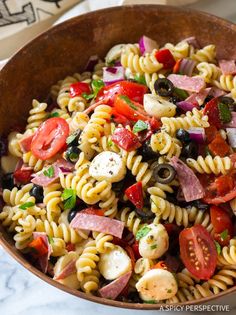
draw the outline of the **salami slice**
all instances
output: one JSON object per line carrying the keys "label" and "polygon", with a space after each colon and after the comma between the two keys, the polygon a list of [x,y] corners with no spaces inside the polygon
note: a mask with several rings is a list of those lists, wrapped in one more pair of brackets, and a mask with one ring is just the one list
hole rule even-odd
{"label": "salami slice", "polygon": [[168,77],[169,80],[173,83],[175,87],[191,92],[200,92],[204,87],[205,89],[205,82],[203,78],[199,77],[190,77],[186,75],[170,74]]}

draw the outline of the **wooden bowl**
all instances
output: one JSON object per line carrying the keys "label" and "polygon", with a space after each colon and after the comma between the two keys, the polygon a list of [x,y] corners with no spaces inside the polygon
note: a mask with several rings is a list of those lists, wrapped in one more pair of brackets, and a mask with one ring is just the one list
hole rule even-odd
{"label": "wooden bowl", "polygon": [[[33,97],[41,101],[47,97],[51,85],[62,79],[67,75],[82,70],[90,55],[96,54],[103,57],[112,45],[120,43],[135,43],[143,33],[155,39],[161,44],[168,42],[175,43],[187,37],[196,36],[201,45],[215,44],[217,48],[217,53],[220,58],[236,59],[236,25],[209,14],[186,9],[154,5],[141,5],[137,6],[115,7],[90,13],[77,17],[58,25],[42,34],[24,47],[9,61],[0,73],[0,133],[8,133],[10,127],[26,121]],[[159,309],[162,304],[132,304],[109,300],[84,294],[84,293],[66,287],[46,276],[29,263],[15,247],[11,237],[0,226],[0,242],[7,252],[26,268],[43,280],[52,285],[78,297],[102,304],[125,308],[138,309]],[[197,303],[215,302],[219,303],[219,298],[231,294],[236,291],[236,286],[215,296],[195,301],[184,303],[185,305]]]}

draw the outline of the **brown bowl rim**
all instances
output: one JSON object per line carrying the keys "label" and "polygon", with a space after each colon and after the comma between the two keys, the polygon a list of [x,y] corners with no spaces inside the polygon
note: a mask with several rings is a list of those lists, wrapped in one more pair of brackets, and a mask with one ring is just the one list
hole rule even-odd
{"label": "brown bowl rim", "polygon": [[[202,11],[189,8],[177,7],[166,5],[155,5],[144,4],[140,5],[128,5],[111,7],[85,13],[81,15],[71,18],[52,27],[41,33],[28,43],[19,49],[9,60],[4,66],[1,71],[3,71],[22,53],[27,49],[36,41],[40,38],[45,36],[52,35],[54,31],[58,31],[74,23],[78,23],[78,21],[84,19],[88,16],[92,16],[100,12],[103,13],[107,13],[119,10],[126,10],[134,8],[145,9],[143,8],[157,9],[161,11],[169,10],[183,12],[193,12],[201,16],[205,17],[232,29],[236,32],[236,24],[225,19]],[[0,231],[0,245],[20,264],[36,276],[54,287],[75,296],[88,301],[100,304],[105,305],[128,309],[141,310],[158,310],[162,307],[165,308],[166,304],[162,303],[152,304],[142,303],[144,304],[136,303],[131,303],[118,301],[102,298],[97,296],[89,295],[80,291],[67,287],[58,282],[57,282],[36,268],[23,258],[16,252],[12,250],[12,245],[4,239],[2,234]],[[233,287],[221,292],[221,293],[200,299],[174,304],[176,306],[181,306],[199,304],[204,304],[213,301],[230,294],[236,291],[236,286]]]}

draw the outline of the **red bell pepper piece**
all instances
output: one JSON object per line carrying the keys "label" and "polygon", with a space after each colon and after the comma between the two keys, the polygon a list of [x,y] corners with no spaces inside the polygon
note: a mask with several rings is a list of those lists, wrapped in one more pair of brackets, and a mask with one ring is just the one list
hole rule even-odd
{"label": "red bell pepper piece", "polygon": [[91,214],[93,215],[104,216],[104,210],[100,209],[95,209],[97,208],[90,207],[90,208],[83,209],[83,210],[79,212],[81,213]]}
{"label": "red bell pepper piece", "polygon": [[212,98],[205,106],[203,112],[203,114],[208,116],[208,120],[209,124],[214,126],[219,129],[223,126],[222,125],[220,118],[220,114],[218,106],[219,101],[218,98]]}
{"label": "red bell pepper piece", "polygon": [[29,243],[28,246],[29,247],[34,249],[34,256],[39,257],[44,255],[48,253],[48,248],[44,241],[42,237],[38,236],[40,237],[38,237]]}
{"label": "red bell pepper piece", "polygon": [[173,68],[173,73],[178,74],[179,72],[180,67],[182,59],[178,59],[180,60],[177,60]]}
{"label": "red bell pepper piece", "polygon": [[141,144],[139,141],[137,136],[127,129],[125,128],[117,128],[113,134],[111,139],[112,139],[113,142],[123,149],[129,152],[135,150],[141,146]]}
{"label": "red bell pepper piece", "polygon": [[136,259],[132,248],[131,247],[127,245],[125,248],[125,249],[129,256],[131,260],[131,264],[133,269],[134,269]]}
{"label": "red bell pepper piece", "polygon": [[91,93],[91,89],[89,84],[84,82],[77,82],[70,85],[70,97],[73,97],[82,95],[84,93],[89,94]]}
{"label": "red bell pepper piece", "polygon": [[33,172],[32,170],[25,170],[19,169],[14,172],[14,179],[18,182],[24,184],[26,184],[30,182],[31,178],[31,176]]}
{"label": "red bell pepper piece", "polygon": [[139,209],[142,209],[143,207],[143,197],[142,182],[138,182],[136,183],[125,190],[125,194],[130,201]]}
{"label": "red bell pepper piece", "polygon": [[164,49],[160,50],[155,53],[155,57],[157,60],[159,62],[163,64],[163,68],[166,69],[170,69],[174,67],[175,63],[176,63],[174,58],[172,54],[169,49]]}
{"label": "red bell pepper piece", "polygon": [[210,151],[215,155],[220,155],[218,156],[222,157],[226,156],[229,152],[230,148],[226,141],[222,138],[222,136],[218,133],[214,139],[208,146]]}
{"label": "red bell pepper piece", "polygon": [[136,240],[134,244],[133,243],[132,247],[136,260],[140,258],[141,258],[141,256],[139,250],[139,242]]}
{"label": "red bell pepper piece", "polygon": [[123,127],[130,125],[131,123],[129,119],[128,119],[123,115],[119,113],[113,108],[112,109],[112,118],[114,122],[118,124],[122,124],[122,126],[125,126]]}

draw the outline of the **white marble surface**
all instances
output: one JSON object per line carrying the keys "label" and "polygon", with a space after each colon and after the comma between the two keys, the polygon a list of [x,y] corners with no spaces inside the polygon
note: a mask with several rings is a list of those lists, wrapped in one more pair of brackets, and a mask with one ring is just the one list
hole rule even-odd
{"label": "white marble surface", "polygon": [[[93,315],[97,313],[100,315],[107,315],[112,313],[114,315],[129,315],[134,314],[134,311],[128,310],[122,310],[115,308],[107,307],[82,300],[61,291],[45,283],[30,273],[15,261],[0,247],[0,315],[79,315]],[[215,14],[236,22],[236,0],[202,0],[197,3],[188,6]],[[159,314],[164,314],[164,312],[150,311],[135,311],[136,315],[146,314],[150,315]],[[227,314],[236,314],[236,310],[229,312]],[[100,4],[103,1],[99,0]],[[167,314],[174,314],[170,312]]]}

